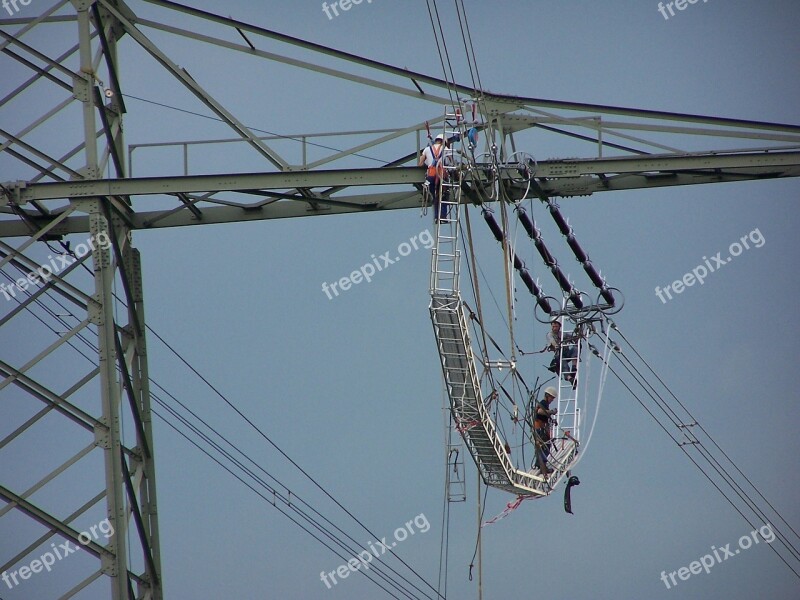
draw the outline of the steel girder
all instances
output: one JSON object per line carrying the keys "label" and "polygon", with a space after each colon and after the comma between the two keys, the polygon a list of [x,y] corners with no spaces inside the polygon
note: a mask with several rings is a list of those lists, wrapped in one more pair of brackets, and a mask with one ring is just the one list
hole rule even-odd
{"label": "steel girder", "polygon": [[[32,486],[16,491],[11,485],[20,478],[18,473],[6,473],[0,497],[8,503],[0,512],[3,517],[13,508],[45,527],[45,532],[12,558],[4,557],[0,572],[8,571],[28,557],[41,555],[55,535],[70,541],[99,560],[98,568],[66,594],[68,598],[104,575],[111,580],[112,598],[161,598],[161,584],[154,460],[139,254],[130,244],[127,226],[110,212],[109,205],[98,199],[76,201],[74,208],[64,214],[85,213],[90,237],[69,255],[43,260],[33,243],[49,235],[47,227],[16,249],[0,240],[0,265],[6,278],[2,283],[3,307],[0,327],[13,335],[17,328],[34,336],[29,317],[32,313],[51,333],[39,342],[44,348],[28,360],[23,348],[0,360],[0,391],[9,403],[21,394],[29,400],[14,415],[29,416],[13,430],[1,432],[0,453],[17,442],[46,447],[55,425],[73,440],[80,439],[81,451],[52,471],[35,475],[41,478]],[[81,501],[78,510],[66,503],[55,510],[42,507],[49,504],[49,484],[56,489],[66,470],[84,469],[103,464],[102,474],[95,472],[94,482],[84,488],[89,501]],[[82,543],[77,522],[86,523],[91,514],[95,523],[106,519],[112,532],[107,544]],[[67,346],[80,352],[90,363],[89,368],[72,372],[65,382],[56,381],[65,373],[59,367]],[[115,303],[113,284],[120,281],[125,298]],[[124,317],[114,317],[121,304]],[[136,556],[128,557],[129,543]]]}
{"label": "steel girder", "polygon": [[[0,386],[7,418],[0,433],[0,453],[4,453],[0,516],[19,546],[13,556],[0,556],[0,570],[16,586],[37,586],[27,580],[48,554],[64,559],[70,550],[95,558],[93,566],[59,596],[67,598],[89,590],[106,589],[112,599],[162,599],[155,471],[139,253],[132,246],[125,214],[131,211],[127,199],[76,198],[57,212],[34,201],[29,208],[48,222],[32,226],[26,239],[15,247],[0,239],[0,329],[16,343],[6,344],[0,362]],[[0,150],[39,172],[28,180],[34,186],[39,180],[96,179],[109,163],[119,177],[126,177],[121,119],[124,107],[116,73],[117,22],[93,2],[74,0],[70,22],[77,24],[78,43],[54,60],[20,38],[31,29],[56,18],[52,14],[69,4],[61,1],[12,36],[3,31],[2,53],[34,71],[34,75],[0,101],[0,106],[21,96],[38,82],[47,81],[72,95],[16,133],[2,131],[5,141]],[[44,123],[77,104],[81,141],[65,154],[55,154],[22,139]],[[80,213],[88,239],[72,249],[66,244],[43,259],[42,244],[63,221]],[[15,471],[12,457],[19,447],[44,452],[33,473]],[[101,63],[105,65],[110,101],[105,104],[96,80]],[[10,214],[30,226],[36,219],[15,205]],[[75,350],[89,362],[89,367],[74,368]],[[78,70],[64,66],[77,53]],[[122,298],[115,298],[114,285],[121,285]],[[10,47],[31,56],[25,59]],[[107,535],[95,537],[99,527]],[[60,447],[49,452],[55,440]]]}
{"label": "steel girder", "polygon": [[[414,188],[424,181],[424,170],[413,167],[393,167],[382,169],[359,169],[273,173],[262,173],[84,180],[44,183],[6,182],[4,196],[0,196],[0,208],[13,206],[17,212],[26,210],[27,219],[22,221],[0,221],[0,237],[26,236],[61,213],[56,210],[45,216],[28,209],[27,205],[82,198],[131,198],[138,211],[125,206],[123,212],[131,230],[358,212],[420,208],[422,195]],[[600,192],[800,176],[800,151],[695,153],[540,161],[537,166],[537,181],[548,196],[584,196]],[[411,190],[403,192],[375,192],[368,194],[330,197],[325,194],[332,185],[339,188],[352,187],[400,186]],[[86,217],[70,216],[51,229],[51,236],[89,231]],[[179,198],[183,205],[163,210],[148,210],[148,199],[165,194]],[[223,202],[210,196],[220,192],[233,192],[248,198],[254,194],[264,197],[258,202],[227,200]],[[521,197],[525,189],[509,184],[511,196]],[[311,198],[297,193],[298,188],[311,191]]]}
{"label": "steel girder", "polygon": [[[486,146],[499,145],[501,161],[517,149],[515,137],[528,130],[590,142],[597,150],[597,157],[539,162],[537,177],[541,192],[555,196],[587,195],[602,191],[798,176],[799,126],[486,93],[361,57],[166,0],[146,0],[178,16],[197,19],[241,34],[243,44],[174,25],[140,18],[122,2],[88,2],[97,21],[102,17],[107,25],[87,34],[99,38],[101,47],[90,68],[88,57],[83,68],[93,76],[82,78],[19,39],[6,33],[3,46],[17,46],[48,64],[38,72],[68,90],[69,85],[49,71],[72,77],[76,97],[95,96],[95,106],[104,126],[95,135],[111,139],[99,168],[112,160],[120,179],[87,184],[97,176],[67,165],[71,158],[88,149],[85,142],[60,159],[27,144],[21,139],[45,117],[17,134],[0,130],[7,153],[39,171],[34,178],[5,182],[0,192],[0,236],[26,235],[63,210],[69,198],[96,196],[113,203],[131,228],[136,229],[420,207],[422,170],[396,168],[415,160],[416,152],[405,153],[378,169],[318,170],[320,166],[357,156],[360,152],[408,140],[410,149],[418,148],[423,124],[417,123],[372,135],[372,139],[310,163],[292,165],[265,143],[181,69],[141,31],[146,28],[348,81],[438,106],[447,100],[448,89],[479,99],[485,111]],[[125,108],[118,78],[108,41],[111,34],[130,37],[225,123],[280,173],[202,175],[179,178],[141,178],[124,181],[124,153],[118,121]],[[340,60],[344,67],[335,69],[260,49],[246,34]],[[758,141],[760,146],[723,151],[685,152],[676,147],[675,139]],[[105,107],[95,82],[102,57],[106,57],[109,103]],[[392,184],[391,193],[370,189],[363,195],[341,195],[348,187]],[[58,233],[86,231],[86,218],[75,216]],[[159,211],[135,197],[157,195],[170,206]],[[52,9],[24,26],[22,34],[34,25],[59,20]],[[607,121],[609,115],[628,117],[629,121]],[[428,120],[435,124],[442,118],[435,113]],[[303,134],[294,138],[299,142],[314,134]],[[609,150],[622,155],[603,158]],[[654,135],[653,140],[640,137],[645,132]],[[249,201],[253,194],[262,198],[256,202]],[[44,183],[43,178],[63,183]],[[68,182],[57,171],[67,174]]]}

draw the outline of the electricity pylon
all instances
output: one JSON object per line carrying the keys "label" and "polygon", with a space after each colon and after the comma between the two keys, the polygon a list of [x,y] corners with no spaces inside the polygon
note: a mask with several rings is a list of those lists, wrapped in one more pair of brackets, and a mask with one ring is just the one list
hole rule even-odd
{"label": "electricity pylon", "polygon": [[[64,598],[110,581],[111,599],[160,599],[162,595],[155,460],[157,447],[152,435],[144,301],[140,257],[131,235],[138,230],[421,207],[424,171],[414,166],[428,124],[436,127],[451,94],[480,101],[485,121],[484,146],[505,161],[515,154],[520,135],[528,131],[590,143],[594,157],[537,161],[533,193],[541,197],[573,197],[610,191],[800,176],[800,126],[491,94],[328,48],[236,20],[162,0],[143,0],[164,10],[162,21],[142,19],[122,0],[60,0],[37,16],[0,19],[3,73],[19,85],[0,100],[3,105],[0,154],[0,279],[1,399],[15,410],[0,432],[0,499],[4,499],[0,524],[25,532],[14,555],[0,557],[0,573],[15,569],[66,540],[97,559],[96,567],[62,594]],[[292,134],[302,149],[302,160],[295,165],[275,150],[273,141],[287,136],[258,136],[149,38],[155,31],[186,39],[207,49],[276,62],[418,102],[420,118],[399,128],[336,132],[341,137],[370,138],[310,162],[305,149],[331,132]],[[119,54],[138,46],[233,132],[231,139],[205,141],[243,143],[264,163],[264,171],[139,178],[129,176],[129,159],[135,146],[126,146],[122,125],[126,108]],[[49,448],[55,442],[71,449],[69,455],[24,476],[14,471],[15,446]],[[10,130],[11,111],[32,97],[58,100],[29,124]],[[398,158],[378,168],[329,168],[379,146]],[[339,61],[336,69],[260,48],[267,43],[317,53]],[[687,152],[673,144],[686,138],[758,145]],[[65,381],[57,367],[68,347],[83,354],[87,364]],[[106,518],[113,529],[111,537],[87,540],[83,528]],[[59,484],[72,491],[56,504],[38,499]],[[465,185],[463,201],[485,202],[480,190]],[[48,334],[27,335],[29,318],[44,324]],[[527,193],[512,178],[503,182],[512,198]],[[218,28],[218,36],[186,29],[187,25]],[[35,131],[46,125],[60,132],[43,140]],[[174,141],[185,150],[198,141]],[[75,499],[77,480],[84,496]],[[65,137],[76,143],[64,150]]]}

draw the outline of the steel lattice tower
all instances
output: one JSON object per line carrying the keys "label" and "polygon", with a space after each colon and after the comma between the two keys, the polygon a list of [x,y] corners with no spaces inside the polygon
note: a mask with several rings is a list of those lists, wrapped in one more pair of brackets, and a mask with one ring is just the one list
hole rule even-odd
{"label": "steel lattice tower", "polygon": [[[414,166],[426,123],[441,125],[441,107],[450,101],[446,81],[349,54],[241,22],[163,0],[143,0],[165,11],[164,22],[142,19],[121,0],[60,0],[35,17],[0,19],[3,71],[16,86],[0,100],[0,185],[0,272],[5,274],[0,325],[2,344],[0,402],[9,402],[28,416],[0,429],[0,464],[12,472],[0,480],[1,518],[18,518],[28,537],[17,540],[15,555],[1,557],[0,573],[41,554],[58,541],[67,540],[95,559],[91,571],[62,595],[68,598],[98,581],[110,581],[112,599],[162,599],[155,461],[158,445],[152,434],[145,309],[140,256],[132,237],[136,230],[421,207],[424,171]],[[506,157],[516,150],[515,134],[532,129],[590,142],[598,148],[595,158],[538,161],[537,194],[568,197],[618,190],[800,176],[800,152],[784,145],[800,143],[800,126],[796,126],[490,94],[479,94],[488,112],[486,136]],[[273,148],[272,138],[256,135],[152,41],[146,31],[160,31],[225,52],[284,64],[419,102],[421,119],[392,130],[335,132],[371,138],[311,162],[306,160],[305,143],[321,133],[292,135],[303,145],[303,161],[293,164]],[[129,46],[136,45],[232,130],[264,164],[263,172],[131,178],[123,129],[125,78],[118,55]],[[42,467],[42,472],[18,474],[11,467],[16,445],[48,448],[52,442],[70,448],[69,458]],[[665,141],[676,136],[733,140],[758,146],[730,151],[682,152]],[[331,168],[365,150],[379,146],[402,149],[395,160],[378,168]],[[261,49],[268,42],[338,59],[342,67],[336,69]],[[33,95],[53,104],[24,127],[10,113]],[[80,348],[87,362],[66,382],[55,369],[69,348]],[[106,518],[115,534],[82,544],[81,528]],[[37,501],[42,488],[62,485],[70,491],[57,506]],[[51,27],[70,32],[69,44],[54,56],[47,35]],[[35,135],[38,128],[55,122],[70,142]],[[29,314],[39,314],[49,334],[26,335]],[[243,41],[188,30],[186,23],[212,26]],[[56,423],[64,439],[48,440],[44,424]],[[476,90],[456,85],[450,90],[463,97],[474,96]],[[474,190],[463,189],[463,202],[480,200]],[[648,146],[654,153],[631,150],[626,143]],[[154,209],[153,196],[169,206]],[[511,181],[508,193],[523,193]],[[76,320],[65,321],[64,306]],[[604,158],[604,148],[618,153]]]}

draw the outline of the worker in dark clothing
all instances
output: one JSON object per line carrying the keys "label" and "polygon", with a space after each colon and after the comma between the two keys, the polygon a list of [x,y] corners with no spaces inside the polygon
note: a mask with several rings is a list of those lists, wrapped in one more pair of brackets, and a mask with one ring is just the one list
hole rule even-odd
{"label": "worker in dark clothing", "polygon": [[534,437],[536,445],[536,452],[537,464],[543,475],[547,475],[552,472],[547,466],[547,460],[549,456],[551,435],[550,430],[553,415],[557,414],[557,409],[551,409],[550,405],[557,396],[557,390],[552,387],[547,387],[544,392],[544,398],[535,405],[534,414]]}
{"label": "worker in dark clothing", "polygon": [[575,376],[577,361],[573,360],[577,357],[577,348],[573,336],[566,336],[562,339],[560,318],[556,317],[551,324],[551,330],[546,337],[547,344],[545,350],[554,352],[554,356],[548,369],[558,375],[563,375],[565,380],[571,383],[575,386]]}

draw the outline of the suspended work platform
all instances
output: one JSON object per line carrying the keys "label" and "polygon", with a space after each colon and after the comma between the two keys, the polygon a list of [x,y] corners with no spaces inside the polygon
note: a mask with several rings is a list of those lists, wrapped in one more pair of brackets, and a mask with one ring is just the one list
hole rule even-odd
{"label": "suspended work platform", "polygon": [[457,295],[433,294],[431,302],[430,311],[442,364],[445,382],[456,427],[463,437],[485,483],[512,493],[541,496],[548,494],[553,481],[558,477],[554,471],[546,478],[516,469],[512,463],[505,449],[505,443],[498,434],[480,392],[480,385],[469,335],[468,325],[462,302]]}
{"label": "suspended work platform", "polygon": [[[463,438],[486,484],[515,494],[538,497],[547,495],[563,473],[558,468],[546,476],[517,469],[507,451],[507,442],[500,437],[487,405],[492,399],[483,397],[464,306],[459,291],[460,252],[458,248],[459,238],[459,218],[461,207],[461,179],[469,165],[460,159],[467,154],[444,150],[441,157],[441,180],[437,188],[429,191],[434,197],[433,205],[436,227],[436,244],[433,250],[430,288],[431,296],[430,311],[450,406],[453,426]],[[462,142],[468,138],[463,116],[466,111],[452,109],[445,112],[444,140],[456,139]]]}

